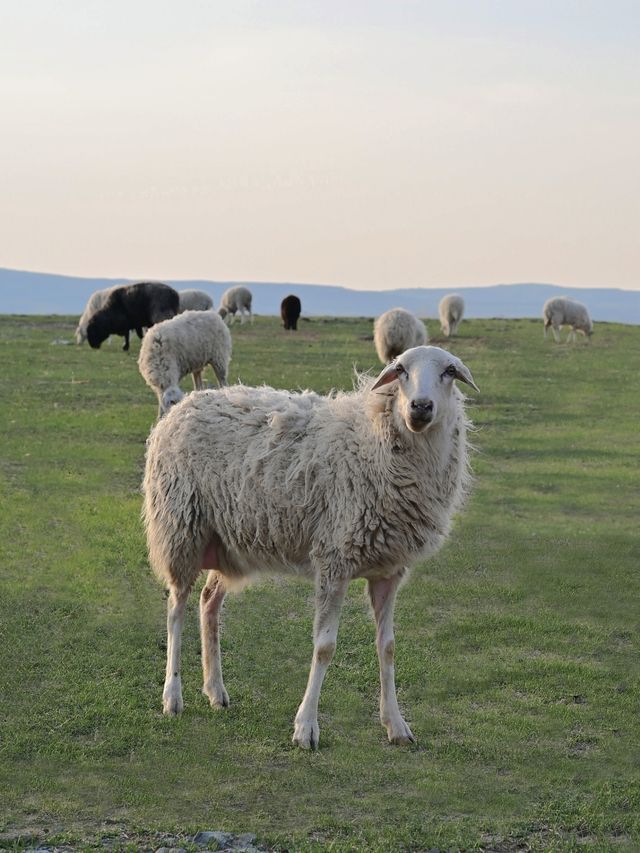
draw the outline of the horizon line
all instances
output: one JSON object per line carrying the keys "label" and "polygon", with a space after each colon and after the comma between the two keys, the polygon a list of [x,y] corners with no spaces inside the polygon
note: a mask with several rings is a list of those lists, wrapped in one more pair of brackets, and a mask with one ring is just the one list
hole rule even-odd
{"label": "horizon line", "polygon": [[617,285],[604,285],[596,284],[572,285],[558,284],[554,282],[524,281],[505,282],[501,281],[491,283],[448,285],[444,284],[412,285],[384,288],[357,288],[335,283],[286,280],[262,280],[246,278],[234,279],[216,279],[194,276],[186,278],[164,277],[159,278],[103,275],[84,275],[0,266],[0,271],[85,280],[94,280],[121,281],[125,284],[141,281],[149,281],[183,283],[198,281],[214,285],[221,284],[232,286],[244,284],[319,287],[332,287],[355,293],[369,292],[380,293],[391,293],[406,290],[464,290],[495,287],[532,286],[554,287],[562,289],[617,290],[634,293],[640,290],[640,285],[636,288]]}

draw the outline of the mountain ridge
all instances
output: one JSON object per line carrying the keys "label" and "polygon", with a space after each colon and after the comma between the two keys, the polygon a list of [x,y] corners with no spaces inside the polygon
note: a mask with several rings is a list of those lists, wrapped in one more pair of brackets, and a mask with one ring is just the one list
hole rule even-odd
{"label": "mountain ridge", "polygon": [[[224,289],[242,283],[251,288],[254,296],[254,311],[258,314],[279,314],[280,300],[293,291],[301,298],[304,316],[375,316],[392,307],[401,306],[422,317],[435,318],[439,301],[443,295],[453,292],[459,293],[465,298],[466,316],[479,318],[496,317],[510,318],[541,317],[542,305],[548,297],[565,294],[585,303],[589,309],[593,320],[640,324],[640,292],[614,288],[571,288],[545,283],[518,283],[456,288],[430,287],[415,287],[384,290],[351,290],[343,286],[284,282],[240,282],[197,279],[169,280],[164,280],[178,289],[193,287],[204,290],[211,295],[217,306]],[[89,297],[94,290],[131,282],[135,279],[70,276],[0,268],[0,314],[81,314]]]}

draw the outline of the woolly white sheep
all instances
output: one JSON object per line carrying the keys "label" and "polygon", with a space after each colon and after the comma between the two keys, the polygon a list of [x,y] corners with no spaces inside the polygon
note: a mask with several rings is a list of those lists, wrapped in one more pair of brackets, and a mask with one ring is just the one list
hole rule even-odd
{"label": "woolly white sheep", "polygon": [[410,312],[402,308],[393,308],[383,313],[374,323],[374,343],[379,359],[383,364],[387,364],[407,349],[425,344],[428,339],[427,331],[423,323]]}
{"label": "woolly white sheep", "polygon": [[453,382],[456,378],[476,388],[470,372],[460,359],[435,346],[411,348],[384,369],[376,381],[361,377],[359,390],[327,396],[237,385],[191,394],[156,424],[148,440],[144,481],[144,515],[150,564],[169,589],[167,663],[163,697],[164,713],[174,715],[183,710],[180,670],[181,637],[187,598],[200,571],[208,572],[200,598],[200,614],[204,692],[213,707],[228,707],[229,700],[222,676],[219,640],[219,613],[226,592],[256,574],[280,570],[303,574],[316,582],[313,658],[307,688],[296,716],[293,742],[302,748],[317,747],[319,735],[317,715],[321,684],[334,653],[342,601],[351,578],[366,578],[377,629],[376,639],[381,681],[380,718],[392,743],[414,742],[413,734],[400,713],[395,691],[393,614],[396,592],[408,566],[436,552],[449,533],[453,515],[463,502],[469,480],[464,398]]}
{"label": "woolly white sheep", "polygon": [[186,289],[178,292],[179,298],[179,313],[189,310],[203,311],[212,309],[214,304],[211,296],[202,290],[192,289]]}
{"label": "woolly white sheep", "polygon": [[567,342],[576,340],[576,330],[589,337],[593,334],[593,328],[591,319],[585,305],[569,297],[562,296],[548,299],[543,306],[544,336],[546,340],[548,327],[552,327],[553,334],[556,342],[560,342],[560,331],[563,325],[567,325],[571,327],[567,337]]}
{"label": "woolly white sheep", "polygon": [[230,323],[234,323],[236,312],[240,315],[241,325],[245,320],[245,312],[253,323],[252,307],[252,295],[250,290],[244,286],[235,286],[225,291],[222,295],[218,312],[222,318],[226,318],[230,314],[231,316]]}
{"label": "woolly white sheep", "polygon": [[80,318],[75,334],[76,343],[80,345],[87,340],[87,326],[89,321],[95,312],[103,307],[112,291],[120,284],[115,286],[96,291],[91,295]]}
{"label": "woolly white sheep", "polygon": [[154,325],[146,334],[142,341],[138,362],[140,373],[159,399],[159,418],[185,396],[179,385],[180,380],[189,373],[192,374],[194,389],[202,389],[202,370],[210,363],[221,387],[227,384],[227,376],[232,347],[231,335],[223,320],[214,311],[186,311],[173,318]]}
{"label": "woolly white sheep", "polygon": [[439,303],[439,316],[442,332],[448,337],[455,335],[459,324],[464,314],[464,301],[463,297],[457,294],[448,294],[441,299]]}

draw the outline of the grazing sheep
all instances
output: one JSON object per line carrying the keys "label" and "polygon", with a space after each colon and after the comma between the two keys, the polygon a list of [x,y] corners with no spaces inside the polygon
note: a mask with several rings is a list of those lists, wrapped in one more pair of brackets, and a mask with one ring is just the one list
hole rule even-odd
{"label": "grazing sheep", "polygon": [[185,396],[179,386],[180,380],[189,373],[192,374],[194,389],[202,389],[202,370],[210,363],[221,387],[226,385],[232,346],[231,334],[221,317],[214,311],[187,311],[182,314],[154,325],[143,338],[138,361],[139,370],[149,387],[156,393],[159,403],[159,418]]}
{"label": "grazing sheep", "polygon": [[179,314],[189,310],[204,311],[213,309],[213,300],[210,295],[203,291],[195,289],[187,289],[178,291],[179,299]]}
{"label": "grazing sheep", "polygon": [[79,320],[75,335],[77,345],[84,343],[87,339],[87,326],[90,319],[97,310],[102,308],[110,294],[118,285],[96,291],[91,295]]}
{"label": "grazing sheep", "polygon": [[402,308],[394,308],[387,311],[377,318],[374,325],[374,343],[378,356],[383,364],[387,364],[407,349],[425,344],[428,339],[427,331],[423,323],[410,312]]}
{"label": "grazing sheep", "polygon": [[556,342],[560,342],[560,330],[564,324],[571,327],[567,337],[567,342],[576,340],[576,330],[589,337],[593,334],[593,328],[591,319],[585,305],[569,297],[562,296],[548,299],[543,306],[544,336],[546,340],[548,327],[552,326],[553,334]]}
{"label": "grazing sheep", "polygon": [[91,347],[96,349],[112,334],[122,335],[125,340],[123,350],[129,350],[129,334],[131,329],[135,329],[140,339],[143,335],[143,328],[150,328],[156,323],[174,316],[178,312],[179,302],[178,293],[172,288],[165,284],[153,282],[141,282],[134,284],[115,288],[109,295],[103,307],[94,313],[87,326],[87,338]]}
{"label": "grazing sheep", "polygon": [[301,313],[301,301],[296,295],[288,295],[282,300],[280,309],[281,317],[285,330],[297,330],[297,322]]}
{"label": "grazing sheep", "polygon": [[334,653],[342,601],[351,578],[366,578],[376,624],[381,684],[380,717],[392,743],[405,743],[415,740],[399,709],[395,691],[393,617],[395,594],[408,566],[436,552],[449,533],[453,515],[463,502],[469,481],[464,398],[453,382],[456,378],[476,388],[469,370],[458,358],[435,346],[411,348],[383,370],[376,381],[361,377],[359,390],[327,396],[237,385],[191,394],[157,423],[148,440],[144,484],[144,510],[150,565],[169,589],[167,663],[162,705],[166,714],[179,714],[183,707],[180,672],[181,635],[187,598],[201,570],[208,573],[200,598],[204,692],[214,708],[230,704],[222,676],[219,641],[219,612],[226,592],[256,574],[283,569],[315,579],[316,599],[313,658],[307,688],[295,719],[294,743],[305,748],[318,746],[317,712],[321,683]]}
{"label": "grazing sheep", "polygon": [[253,322],[252,307],[252,295],[250,290],[243,286],[235,286],[224,292],[221,298],[220,306],[218,312],[223,319],[229,314],[231,315],[230,324],[235,321],[236,312],[240,313],[241,324],[243,324],[245,319],[245,312],[247,313],[252,323]]}
{"label": "grazing sheep", "polygon": [[455,335],[459,324],[464,314],[464,301],[463,297],[457,294],[450,294],[443,297],[439,303],[439,315],[442,332],[448,337]]}

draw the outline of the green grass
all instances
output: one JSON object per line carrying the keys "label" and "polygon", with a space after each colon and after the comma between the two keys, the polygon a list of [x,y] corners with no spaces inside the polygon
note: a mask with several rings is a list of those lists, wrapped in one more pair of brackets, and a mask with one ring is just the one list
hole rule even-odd
{"label": "green grass", "polygon": [[[416,570],[399,596],[396,619],[398,696],[419,743],[413,748],[390,747],[377,718],[377,664],[363,584],[354,582],[343,613],[337,653],[320,700],[321,749],[314,754],[297,751],[290,744],[293,717],[304,690],[311,651],[312,590],[305,582],[281,579],[262,583],[227,601],[222,644],[230,711],[214,713],[202,695],[195,593],[186,620],[183,665],[184,715],[176,720],[161,716],[165,631],[165,596],[148,570],[140,514],[144,445],[158,405],[136,370],[137,341],[128,356],[117,341],[99,351],[52,342],[72,338],[72,317],[0,317],[0,494],[0,641],[9,658],[0,675],[0,838],[32,826],[46,829],[47,836],[87,845],[118,829],[134,838],[158,831],[187,833],[207,828],[257,832],[259,841],[293,851],[473,849],[640,849],[640,621],[639,522],[640,327],[598,323],[592,340],[572,346],[543,342],[541,321],[468,320],[450,348],[466,361],[482,391],[471,399],[476,482],[473,495],[441,554]],[[253,327],[235,325],[231,380],[321,391],[351,387],[353,368],[378,370],[368,320],[315,320],[286,335],[274,318],[258,318]]]}

